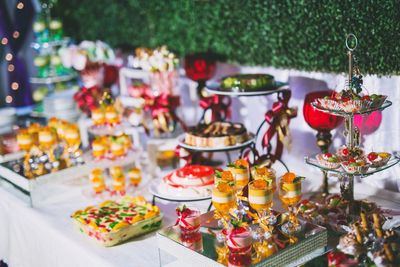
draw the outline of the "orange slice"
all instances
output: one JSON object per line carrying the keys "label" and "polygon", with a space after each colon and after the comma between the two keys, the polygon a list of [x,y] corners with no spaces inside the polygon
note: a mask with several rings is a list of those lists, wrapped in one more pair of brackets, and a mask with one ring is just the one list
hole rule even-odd
{"label": "orange slice", "polygon": [[235,165],[238,166],[248,167],[249,166],[248,162],[244,159],[239,159],[235,161]]}
{"label": "orange slice", "polygon": [[221,179],[225,181],[234,181],[234,178],[231,172],[229,171],[223,171],[221,175]]}
{"label": "orange slice", "polygon": [[288,172],[284,174],[282,178],[282,180],[286,183],[293,183],[294,179],[296,178],[296,174],[291,172]]}

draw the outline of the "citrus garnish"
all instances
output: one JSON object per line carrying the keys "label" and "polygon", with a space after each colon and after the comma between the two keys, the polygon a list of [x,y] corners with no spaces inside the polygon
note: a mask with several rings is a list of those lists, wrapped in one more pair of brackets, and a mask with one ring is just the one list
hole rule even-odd
{"label": "citrus garnish", "polygon": [[234,181],[234,178],[231,172],[229,171],[223,171],[221,175],[221,179],[225,181]]}
{"label": "citrus garnish", "polygon": [[232,188],[227,184],[225,183],[221,183],[217,185],[217,189],[221,192],[228,192],[232,190]]}
{"label": "citrus garnish", "polygon": [[290,172],[288,172],[284,174],[282,178],[282,180],[286,183],[293,183],[294,179],[295,181],[296,175],[297,174]]}
{"label": "citrus garnish", "polygon": [[248,162],[244,159],[239,159],[235,161],[235,165],[240,167],[240,166],[244,167],[248,167],[249,166]]}
{"label": "citrus garnish", "polygon": [[267,188],[268,184],[267,181],[266,181],[262,179],[257,179],[259,180],[255,180],[253,183],[253,186],[258,189],[263,189]]}

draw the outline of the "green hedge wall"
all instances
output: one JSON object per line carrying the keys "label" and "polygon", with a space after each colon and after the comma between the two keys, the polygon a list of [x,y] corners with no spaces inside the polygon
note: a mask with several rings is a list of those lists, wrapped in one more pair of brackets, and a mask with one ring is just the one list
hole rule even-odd
{"label": "green hedge wall", "polygon": [[58,0],[55,12],[63,18],[66,33],[78,40],[87,39],[99,39],[104,40],[114,46],[130,45],[135,47],[140,46],[155,46],[165,44],[181,55],[191,52],[208,50],[224,55],[231,61],[246,65],[259,65],[313,71],[342,72],[346,70],[346,50],[344,42],[347,33],[355,33],[359,39],[358,56],[363,73],[388,74],[400,74],[400,0],[331,0],[272,0],[268,1],[234,0],[71,0]]}

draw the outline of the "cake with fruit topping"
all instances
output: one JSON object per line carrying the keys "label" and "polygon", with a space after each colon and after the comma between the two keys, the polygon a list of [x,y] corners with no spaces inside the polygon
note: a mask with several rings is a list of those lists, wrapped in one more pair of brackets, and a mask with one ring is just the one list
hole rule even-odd
{"label": "cake with fruit topping", "polygon": [[351,149],[346,146],[342,146],[342,147],[338,149],[337,154],[342,161],[345,161],[352,158],[354,159],[358,159],[364,157],[364,150],[359,147],[354,147]]}
{"label": "cake with fruit topping", "polygon": [[318,154],[316,157],[320,165],[321,165],[326,168],[331,169],[336,169],[340,167],[340,158],[334,154],[330,153],[326,153],[322,154]]}
{"label": "cake with fruit topping", "polygon": [[222,79],[221,84],[221,90],[243,91],[247,91],[266,90],[273,88],[274,82],[274,77],[270,75],[266,74],[242,74],[236,75],[226,77]]}
{"label": "cake with fruit topping", "polygon": [[369,168],[369,164],[363,159],[362,158],[358,159],[351,158],[341,163],[342,168],[348,173],[353,174],[363,174],[367,172]]}
{"label": "cake with fruit topping", "polygon": [[212,167],[200,165],[188,165],[165,176],[162,181],[159,185],[159,191],[164,194],[172,196],[187,197],[210,197],[214,184],[214,171]]}
{"label": "cake with fruit topping", "polygon": [[368,162],[370,163],[371,167],[376,168],[382,167],[386,165],[390,159],[391,158],[391,154],[386,152],[370,152],[367,156]]}
{"label": "cake with fruit topping", "polygon": [[146,202],[145,197],[138,196],[136,197],[125,197],[117,201],[108,200],[98,206],[90,206],[82,210],[77,211],[71,215],[75,224],[81,232],[96,240],[105,246],[112,246],[139,235],[158,229],[161,225],[162,215],[158,207]]}
{"label": "cake with fruit topping", "polygon": [[217,148],[221,148],[234,145],[243,143],[249,139],[249,136],[246,129],[243,125],[239,123],[221,122],[214,122],[210,124],[200,124],[197,126],[189,128],[189,131],[185,135],[185,143],[192,146],[199,147]]}

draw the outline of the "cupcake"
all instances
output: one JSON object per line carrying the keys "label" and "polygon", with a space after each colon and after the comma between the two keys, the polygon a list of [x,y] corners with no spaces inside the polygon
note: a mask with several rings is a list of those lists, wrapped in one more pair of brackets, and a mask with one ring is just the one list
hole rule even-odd
{"label": "cupcake", "polygon": [[386,152],[381,152],[375,153],[377,152],[372,152],[367,155],[367,157],[368,161],[373,168],[378,168],[386,165],[390,159],[391,158],[391,154]]}
{"label": "cupcake", "polygon": [[330,153],[323,153],[325,154],[320,154],[316,156],[317,159],[320,165],[326,168],[331,169],[336,169],[340,167],[340,158],[334,154]]}
{"label": "cupcake", "polygon": [[347,161],[341,163],[341,165],[346,172],[352,174],[364,174],[368,171],[369,167],[369,164],[363,159],[352,159],[352,158]]}

